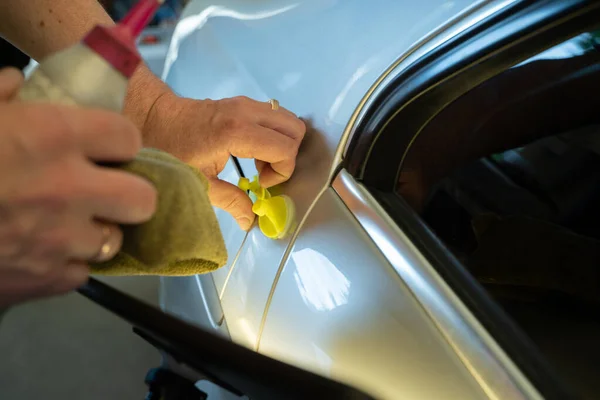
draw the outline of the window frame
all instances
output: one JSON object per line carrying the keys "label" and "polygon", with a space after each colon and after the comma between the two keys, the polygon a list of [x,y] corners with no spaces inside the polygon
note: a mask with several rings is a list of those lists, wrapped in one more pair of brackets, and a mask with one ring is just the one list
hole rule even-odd
{"label": "window frame", "polygon": [[[455,36],[414,63],[401,73],[391,79],[379,92],[357,127],[348,148],[342,165],[354,178],[365,186],[371,194],[430,262],[437,271],[545,398],[572,398],[573,394],[558,379],[536,347],[444,246],[405,201],[395,194],[399,171],[413,137],[448,104],[486,80],[546,49],[597,26],[600,19],[600,2],[577,0],[544,0],[539,2],[523,1],[517,2]],[[386,127],[393,118],[403,118],[401,126],[406,127],[402,132],[385,131]],[[403,154],[402,158],[397,156],[399,149]]]}

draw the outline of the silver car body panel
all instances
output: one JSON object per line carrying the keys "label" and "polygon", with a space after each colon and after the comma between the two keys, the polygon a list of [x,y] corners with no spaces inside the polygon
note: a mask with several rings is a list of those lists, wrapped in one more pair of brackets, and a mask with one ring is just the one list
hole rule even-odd
{"label": "silver car body panel", "polygon": [[[374,95],[409,64],[444,41],[513,2],[505,1],[436,0],[410,1],[310,0],[212,1],[192,0],[175,30],[162,77],[178,94],[193,98],[221,98],[242,95],[265,101],[272,97],[307,121],[308,132],[298,157],[295,176],[280,188],[296,205],[298,228],[283,240],[269,240],[255,227],[245,234],[228,214],[216,209],[229,253],[229,264],[218,272],[199,277],[161,279],[161,305],[165,310],[230,338],[237,343],[356,385],[384,398],[395,398],[394,393],[434,399],[447,392],[454,398],[535,398],[535,392],[478,325],[461,313],[461,319],[440,322],[429,298],[423,299],[394,263],[361,220],[351,214],[363,208],[353,208],[347,192],[343,203],[331,186],[347,142]],[[219,177],[236,185],[240,175],[231,161]],[[469,339],[461,341],[451,333],[453,321],[458,331],[480,335],[469,348]],[[256,173],[252,160],[240,160],[243,174],[250,177]],[[461,309],[458,300],[452,297],[450,307]],[[411,248],[408,242],[396,250]],[[308,272],[308,278],[302,278],[302,269]]]}
{"label": "silver car body panel", "polygon": [[372,394],[377,398],[436,399],[486,399],[485,393],[424,311],[403,280],[331,187],[325,192],[309,215],[294,245],[276,289],[259,347],[260,352],[353,385]]}
{"label": "silver car body panel", "polygon": [[461,301],[414,245],[389,217],[368,191],[343,169],[333,182],[333,188],[379,249],[390,263],[442,334],[489,397],[497,399],[542,398],[536,390]]}

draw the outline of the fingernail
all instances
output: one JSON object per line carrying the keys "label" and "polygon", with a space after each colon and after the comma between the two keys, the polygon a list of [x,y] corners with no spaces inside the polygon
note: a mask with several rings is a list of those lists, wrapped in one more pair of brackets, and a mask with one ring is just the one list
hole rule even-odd
{"label": "fingernail", "polygon": [[251,228],[253,221],[248,218],[244,217],[242,217],[237,220],[237,221],[240,226],[243,230],[247,231]]}

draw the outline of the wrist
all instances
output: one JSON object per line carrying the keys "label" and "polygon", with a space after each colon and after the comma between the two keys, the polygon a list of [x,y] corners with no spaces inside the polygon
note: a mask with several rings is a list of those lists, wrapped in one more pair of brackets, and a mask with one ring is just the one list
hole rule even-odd
{"label": "wrist", "polygon": [[127,95],[125,100],[124,115],[128,117],[141,131],[144,142],[150,133],[151,122],[158,106],[162,99],[174,95],[170,88],[149,70],[145,65],[141,65],[136,71],[129,82]]}
{"label": "wrist", "polygon": [[162,150],[169,151],[169,139],[166,137],[171,129],[176,129],[175,119],[178,110],[176,100],[179,98],[170,90],[160,92],[156,97],[155,96],[146,114],[143,125],[141,128],[143,143],[144,147],[150,147],[157,148]]}

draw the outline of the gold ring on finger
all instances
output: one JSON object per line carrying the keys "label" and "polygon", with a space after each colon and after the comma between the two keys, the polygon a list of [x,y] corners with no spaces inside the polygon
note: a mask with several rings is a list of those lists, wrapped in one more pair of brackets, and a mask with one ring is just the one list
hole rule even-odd
{"label": "gold ring on finger", "polygon": [[279,108],[279,101],[275,99],[271,99],[267,102],[270,103],[271,107],[273,111],[277,111]]}
{"label": "gold ring on finger", "polygon": [[92,261],[99,262],[105,261],[111,258],[113,251],[113,246],[111,242],[112,234],[113,233],[111,227],[108,225],[102,225],[102,242],[100,248],[97,253],[93,258]]}

